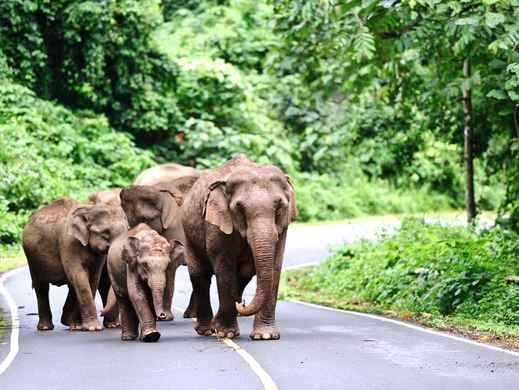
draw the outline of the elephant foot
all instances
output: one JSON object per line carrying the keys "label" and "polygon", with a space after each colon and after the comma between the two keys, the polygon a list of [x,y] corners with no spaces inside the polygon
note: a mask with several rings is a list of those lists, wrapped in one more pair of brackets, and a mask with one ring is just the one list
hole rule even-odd
{"label": "elephant foot", "polygon": [[99,323],[96,318],[95,320],[84,321],[81,326],[81,330],[86,331],[100,331],[103,329],[100,323]]}
{"label": "elephant foot", "polygon": [[231,339],[240,335],[240,332],[239,327],[237,321],[233,321],[235,322],[230,326],[223,325],[219,320],[215,319],[214,319],[212,323],[212,327],[214,332],[218,338],[227,338]]}
{"label": "elephant foot", "polygon": [[253,340],[276,340],[280,339],[280,332],[278,327],[274,325],[260,324],[254,326],[252,331],[250,334],[250,338]]}
{"label": "elephant foot", "polygon": [[69,323],[68,326],[69,326],[69,330],[74,331],[81,331],[82,329],[82,324],[80,323]]}
{"label": "elephant foot", "polygon": [[160,333],[154,329],[151,329],[141,333],[141,341],[146,342],[157,342],[160,338]]}
{"label": "elephant foot", "polygon": [[121,325],[119,321],[103,321],[103,324],[104,328],[112,329],[121,327]]}
{"label": "elephant foot", "polygon": [[210,323],[204,323],[196,322],[195,327],[194,327],[196,332],[200,335],[203,336],[211,336],[213,333],[212,327]]}
{"label": "elephant foot", "polygon": [[157,321],[172,321],[174,320],[174,316],[171,310],[166,310],[163,312],[167,315],[163,318],[161,318],[157,317]]}
{"label": "elephant foot", "polygon": [[38,323],[37,328],[40,331],[46,331],[53,330],[54,328],[54,326],[51,320],[45,319],[40,319]]}
{"label": "elephant foot", "polygon": [[131,341],[137,339],[137,334],[126,333],[122,333],[121,338],[122,341]]}

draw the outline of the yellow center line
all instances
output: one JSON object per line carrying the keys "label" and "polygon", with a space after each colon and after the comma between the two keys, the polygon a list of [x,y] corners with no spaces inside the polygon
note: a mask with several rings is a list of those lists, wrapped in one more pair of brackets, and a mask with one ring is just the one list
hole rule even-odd
{"label": "yellow center line", "polygon": [[[277,386],[273,380],[263,367],[255,360],[253,356],[242,347],[232,340],[228,338],[217,338],[217,339],[236,352],[249,366],[252,370],[258,377],[262,383],[265,390],[278,390]],[[173,305],[173,309],[183,314],[184,309],[174,306]],[[196,318],[192,320],[196,323]]]}

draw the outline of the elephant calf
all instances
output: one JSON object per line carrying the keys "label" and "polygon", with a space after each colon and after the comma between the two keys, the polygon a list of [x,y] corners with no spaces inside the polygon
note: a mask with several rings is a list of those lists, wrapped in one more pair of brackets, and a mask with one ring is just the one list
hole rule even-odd
{"label": "elephant calf", "polygon": [[128,225],[126,217],[121,208],[104,205],[80,204],[71,199],[62,198],[44,207],[33,214],[23,231],[23,247],[28,263],[34,288],[37,296],[39,317],[37,329],[42,331],[54,329],[48,295],[50,283],[60,286],[68,283],[69,290],[61,319],[62,324],[70,326],[71,330],[84,330],[93,331],[102,329],[98,321],[94,299],[108,248],[115,239],[127,231]]}
{"label": "elephant calf", "polygon": [[117,240],[110,248],[107,258],[107,268],[120,311],[122,331],[121,339],[124,341],[137,339],[139,324],[140,324],[140,339],[145,342],[155,342],[160,338],[160,334],[156,329],[156,319],[166,320],[171,303],[171,289],[173,285],[172,281],[168,279],[172,276],[171,268],[176,268],[183,255],[183,246],[179,241],[173,240],[169,242],[145,224],[141,223],[128,231],[128,235]]}

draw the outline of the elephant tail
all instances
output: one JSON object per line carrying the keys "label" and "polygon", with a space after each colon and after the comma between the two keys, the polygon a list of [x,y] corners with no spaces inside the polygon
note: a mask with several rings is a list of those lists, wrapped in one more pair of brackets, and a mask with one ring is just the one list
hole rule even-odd
{"label": "elephant tail", "polygon": [[115,309],[117,302],[116,298],[115,293],[112,286],[111,285],[108,294],[106,306],[102,309],[101,314],[103,316],[105,316],[112,312]]}

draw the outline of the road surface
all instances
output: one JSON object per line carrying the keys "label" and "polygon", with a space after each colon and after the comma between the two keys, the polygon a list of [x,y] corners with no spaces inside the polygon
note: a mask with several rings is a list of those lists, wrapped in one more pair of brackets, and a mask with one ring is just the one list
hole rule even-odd
{"label": "road surface", "polygon": [[[5,373],[0,375],[0,389],[18,390],[71,389],[125,390],[158,388],[163,389],[339,389],[371,390],[380,389],[471,389],[519,389],[519,354],[510,353],[400,323],[371,316],[338,311],[287,301],[279,301],[277,315],[282,334],[281,341],[250,341],[248,335],[252,326],[252,318],[239,318],[242,335],[233,342],[195,335],[192,320],[183,319],[180,311],[175,312],[175,322],[158,323],[162,337],[158,343],[120,342],[120,330],[106,330],[94,333],[70,332],[58,323],[67,288],[51,288],[51,299],[55,322],[55,331],[42,333],[36,331],[37,316],[36,300],[32,290],[28,270],[24,268],[9,277],[4,283],[5,288],[16,303],[19,321],[19,336],[11,343],[8,337],[0,349],[0,362],[4,361]],[[286,267],[322,261],[328,253],[328,246],[362,238],[373,238],[382,227],[390,230],[399,224],[395,219],[367,219],[350,224],[332,224],[320,226],[297,226],[289,232],[285,262]],[[178,274],[174,304],[179,310],[187,306],[190,289],[187,274],[184,266]],[[8,354],[19,340],[19,351],[9,365],[5,364],[14,353]],[[6,312],[10,310],[4,295],[0,303]],[[254,290],[252,285],[246,292],[250,295]],[[213,303],[217,299],[213,288]]]}

